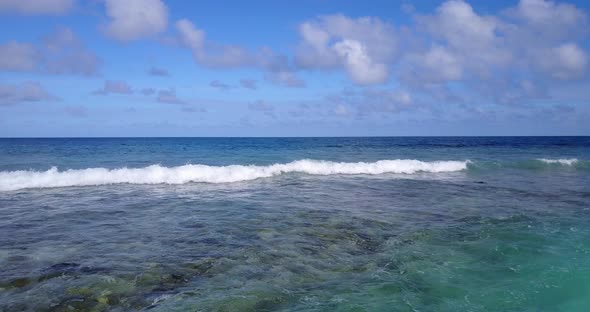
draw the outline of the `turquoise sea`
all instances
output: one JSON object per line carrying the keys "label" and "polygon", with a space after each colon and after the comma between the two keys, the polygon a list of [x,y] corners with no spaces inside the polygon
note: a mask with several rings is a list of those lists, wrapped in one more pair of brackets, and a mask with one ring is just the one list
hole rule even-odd
{"label": "turquoise sea", "polygon": [[449,311],[590,311],[590,137],[386,137],[378,138],[106,138],[84,139],[0,139],[0,311]]}

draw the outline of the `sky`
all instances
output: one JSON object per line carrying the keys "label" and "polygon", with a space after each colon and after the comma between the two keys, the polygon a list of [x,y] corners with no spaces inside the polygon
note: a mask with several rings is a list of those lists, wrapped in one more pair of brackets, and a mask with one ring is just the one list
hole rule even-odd
{"label": "sky", "polygon": [[387,1],[374,0],[356,1],[305,0],[297,1],[65,0],[0,0],[0,137],[287,136],[530,135],[590,135],[590,2],[533,0],[507,1]]}

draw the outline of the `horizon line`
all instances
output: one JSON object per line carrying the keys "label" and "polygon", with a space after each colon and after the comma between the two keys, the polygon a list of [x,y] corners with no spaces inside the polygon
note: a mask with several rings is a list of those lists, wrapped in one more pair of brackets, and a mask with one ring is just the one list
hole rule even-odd
{"label": "horizon line", "polygon": [[440,138],[463,137],[486,137],[490,138],[499,137],[590,137],[590,134],[586,134],[582,135],[386,135],[364,136],[64,136],[42,137],[31,136],[13,137],[0,137],[0,139],[138,139],[161,138],[182,138],[205,139],[211,138],[236,139],[254,139],[258,138],[263,139],[298,138]]}

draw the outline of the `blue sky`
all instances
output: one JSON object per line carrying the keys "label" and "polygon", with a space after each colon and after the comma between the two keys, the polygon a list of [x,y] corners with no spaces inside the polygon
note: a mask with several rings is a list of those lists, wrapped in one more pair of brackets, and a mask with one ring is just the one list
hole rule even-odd
{"label": "blue sky", "polygon": [[268,1],[200,2],[172,0],[0,0],[0,115],[0,137],[95,136],[357,136],[386,135],[590,135],[590,43],[590,4],[586,1],[555,1],[533,0],[511,1],[300,1],[294,2]]}

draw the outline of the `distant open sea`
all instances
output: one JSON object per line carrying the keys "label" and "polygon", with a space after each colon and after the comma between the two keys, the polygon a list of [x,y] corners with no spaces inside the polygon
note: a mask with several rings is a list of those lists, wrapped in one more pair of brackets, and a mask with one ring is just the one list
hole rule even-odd
{"label": "distant open sea", "polygon": [[152,138],[0,139],[0,311],[444,311],[590,311],[590,137],[358,137],[352,138]]}

